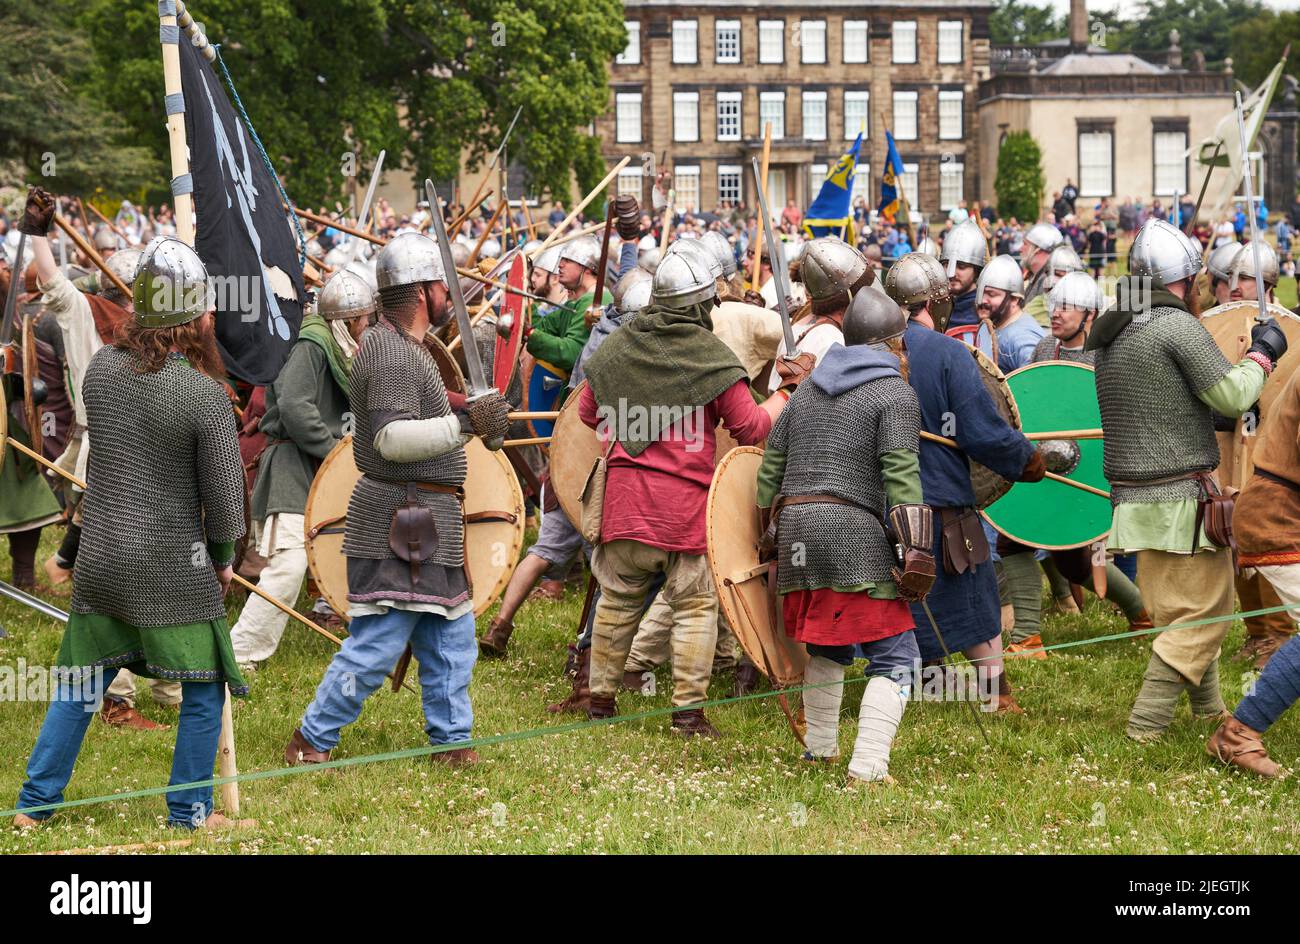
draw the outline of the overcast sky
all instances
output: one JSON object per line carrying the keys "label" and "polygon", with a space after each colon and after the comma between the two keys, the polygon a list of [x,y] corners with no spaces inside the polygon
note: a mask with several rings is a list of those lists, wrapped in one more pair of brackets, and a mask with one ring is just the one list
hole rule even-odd
{"label": "overcast sky", "polygon": [[[1125,15],[1131,14],[1138,6],[1137,0],[1088,0],[1088,6],[1089,10],[1103,11],[1113,9],[1118,6]],[[1276,10],[1295,10],[1300,9],[1300,0],[1264,0],[1266,5]],[[1067,13],[1070,6],[1070,0],[1045,0],[1048,4],[1054,8],[1058,14]]]}

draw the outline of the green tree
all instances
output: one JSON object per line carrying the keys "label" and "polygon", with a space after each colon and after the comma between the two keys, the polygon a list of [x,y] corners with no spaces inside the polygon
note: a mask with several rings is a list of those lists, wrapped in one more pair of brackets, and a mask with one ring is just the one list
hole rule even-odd
{"label": "green tree", "polygon": [[1293,50],[1284,69],[1285,73],[1300,78],[1300,12],[1277,13],[1267,10],[1234,26],[1230,40],[1231,55],[1234,61],[1234,73],[1252,89],[1262,82],[1277,62],[1286,46],[1291,45]]}
{"label": "green tree", "polygon": [[[221,52],[249,115],[294,201],[315,204],[339,198],[349,185],[347,153],[360,152],[365,166],[381,148],[388,150],[387,165],[437,179],[455,176],[464,150],[477,163],[496,148],[518,106],[524,108],[510,144],[510,159],[524,166],[531,188],[567,198],[575,170],[581,184],[593,185],[604,172],[597,142],[583,130],[608,107],[607,64],[627,41],[618,0],[592,0],[579,4],[551,0],[335,0],[326,6],[307,0],[198,0],[193,11]],[[154,7],[124,8],[120,0],[85,0],[80,22],[96,49],[99,79],[114,106],[158,156],[166,157],[161,63]]]}
{"label": "green tree", "polygon": [[990,18],[989,23],[992,43],[996,45],[1034,45],[1050,40],[1066,36],[1066,19],[1056,17],[1049,7],[1024,0],[1000,0]]}
{"label": "green tree", "polygon": [[1007,134],[999,150],[996,175],[994,186],[998,201],[998,213],[1004,218],[1014,217],[1022,221],[1038,219],[1045,183],[1040,146],[1027,131],[1019,131]]}
{"label": "green tree", "polygon": [[28,183],[40,182],[53,190],[87,193],[98,184],[110,181],[123,192],[133,191],[160,175],[161,166],[151,148],[139,145],[131,128],[100,99],[91,80],[94,65],[91,47],[84,37],[68,29],[69,2],[16,3],[0,11],[0,158]]}
{"label": "green tree", "polygon": [[1168,48],[1170,30],[1178,30],[1185,64],[1190,53],[1195,50],[1203,51],[1209,67],[1218,68],[1231,53],[1230,46],[1233,27],[1258,15],[1264,10],[1261,0],[1142,0],[1132,18],[1124,21],[1113,45],[1108,38],[1107,47],[1112,50],[1139,53],[1159,53]]}

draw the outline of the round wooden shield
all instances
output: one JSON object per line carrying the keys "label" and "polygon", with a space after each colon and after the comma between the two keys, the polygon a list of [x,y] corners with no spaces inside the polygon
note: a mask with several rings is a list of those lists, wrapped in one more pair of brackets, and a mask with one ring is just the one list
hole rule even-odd
{"label": "round wooden shield", "polygon": [[[1204,313],[1202,323],[1229,361],[1235,364],[1241,360],[1251,343],[1251,331],[1260,310],[1256,301],[1239,301],[1217,306]],[[1241,489],[1253,472],[1252,454],[1258,437],[1244,430],[1240,421],[1235,431],[1223,431],[1216,434],[1220,450],[1219,483],[1224,489]],[[1283,358],[1265,383],[1260,396],[1260,424],[1266,423],[1274,400],[1300,365],[1300,358],[1288,356]],[[1267,307],[1285,334],[1291,351],[1300,351],[1300,317],[1274,302]]]}
{"label": "round wooden shield", "polygon": [[[1021,421],[1015,398],[1008,387],[1005,376],[990,357],[979,349],[967,344],[979,368],[980,377],[999,413],[1013,428],[1021,429]],[[972,485],[976,500],[976,508],[985,509],[1011,490],[1013,483],[984,466],[972,460],[970,464]]]}
{"label": "round wooden shield", "polygon": [[[528,376],[524,377],[522,411],[546,412],[555,411],[567,387],[567,376],[544,362],[535,361]],[[549,437],[553,435],[554,420],[527,420],[528,426],[534,437]]]}
{"label": "round wooden shield", "polygon": [[758,669],[768,676],[774,686],[783,687],[797,685],[802,681],[808,656],[804,645],[788,637],[782,625],[773,625],[772,608],[768,593],[768,565],[759,563],[758,545],[761,535],[756,497],[756,476],[764,452],[756,447],[738,447],[727,453],[717,465],[708,496],[706,533],[708,562],[722,611],[742,647]]}
{"label": "round wooden shield", "polygon": [[[578,403],[587,384],[584,380],[567,400],[554,423],[549,451],[549,488],[553,490],[565,515],[571,523],[581,522],[581,492],[592,466],[602,451],[595,430],[583,423],[578,413]],[[715,465],[738,444],[723,426],[719,425],[715,432]]]}
{"label": "round wooden shield", "polygon": [[43,436],[40,405],[36,404],[32,386],[39,380],[39,366],[35,328],[35,315],[28,314],[23,317],[22,330],[22,345],[24,400],[24,416],[31,448],[38,453],[43,453]]}
{"label": "round wooden shield", "polygon": [[[1105,536],[1111,528],[1112,508],[1108,499],[1046,478],[1038,483],[1015,483],[1008,492],[981,513],[1001,533],[1022,544],[1053,550],[1062,550],[1086,546]],[[1069,362],[1049,361],[1031,364],[1007,375],[1006,383],[1018,407],[1022,430],[1027,433],[1102,428],[1092,366]],[[1065,477],[1107,491],[1110,487],[1102,471],[1103,440],[1075,440],[1079,450],[1079,462]]]}
{"label": "round wooden shield", "polygon": [[[506,457],[499,451],[489,452],[476,437],[465,446],[468,468],[465,486],[465,549],[473,591],[475,617],[483,614],[505,589],[522,549],[525,530],[525,507],[518,480]],[[354,487],[360,476],[354,462],[352,439],[349,435],[322,461],[308,496],[305,515],[306,547],[309,568],[322,594],[335,612],[348,619],[346,559],[342,552],[348,504]]]}
{"label": "round wooden shield", "polygon": [[[522,348],[528,307],[524,296],[507,292],[504,297],[503,314],[508,315],[513,319],[510,338],[497,336],[493,360],[493,386],[502,393],[509,389],[518,367],[519,355]],[[515,255],[507,280],[509,286],[520,290],[525,289],[526,267],[523,255]]]}
{"label": "round wooden shield", "polygon": [[465,394],[468,390],[463,373],[456,359],[443,342],[432,333],[427,333],[424,339],[424,345],[434,360],[444,385],[447,390]]}

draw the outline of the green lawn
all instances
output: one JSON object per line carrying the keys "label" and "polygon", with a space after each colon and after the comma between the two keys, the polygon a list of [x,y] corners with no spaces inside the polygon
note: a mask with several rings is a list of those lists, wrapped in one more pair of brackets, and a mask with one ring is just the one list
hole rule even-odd
{"label": "green lawn", "polygon": [[[197,840],[190,852],[1124,852],[1285,853],[1300,844],[1300,794],[1294,781],[1262,783],[1212,764],[1201,748],[1213,725],[1192,721],[1185,703],[1164,742],[1142,748],[1123,737],[1123,724],[1148,655],[1141,640],[1069,649],[1045,662],[1013,662],[1012,677],[1027,716],[983,719],[993,745],[985,749],[965,705],[910,704],[895,747],[892,788],[846,790],[843,767],[807,768],[776,705],[769,700],[724,706],[710,712],[726,739],[683,743],[666,733],[667,719],[658,718],[486,747],[479,768],[452,773],[421,757],[243,784],[243,813],[260,821],[253,831]],[[529,603],[506,660],[479,664],[472,689],[479,736],[524,731],[561,723],[542,707],[568,690],[559,672],[581,597],[574,589],[563,603]],[[241,771],[273,769],[332,652],[329,643],[291,624],[279,653],[256,677],[252,697],[234,706]],[[0,853],[28,852],[174,840],[178,835],[164,828],[161,796],[68,809],[40,830],[23,835],[0,829]],[[174,732],[149,733],[112,730],[93,722],[68,795],[69,800],[162,785],[167,779]],[[384,690],[371,699],[359,723],[346,730],[336,757],[359,756],[422,746],[424,740],[417,696]],[[45,705],[19,702],[0,707],[0,806],[12,805]],[[0,665],[50,664],[58,649],[59,627],[10,603],[0,603],[0,617],[11,636],[0,642]],[[1094,599],[1083,617],[1048,617],[1045,636],[1052,643],[1123,630],[1123,621]],[[1294,767],[1300,760],[1300,731],[1292,714],[1268,736],[1275,758]],[[619,702],[625,713],[668,705],[669,672],[660,670],[656,697],[624,693]],[[841,751],[851,750],[860,684],[850,687],[841,724]],[[1247,665],[1230,661],[1221,672],[1228,703],[1236,702]],[[148,717],[175,723],[175,712],[151,704],[146,692],[139,702]],[[1238,625],[1225,650],[1235,651],[1243,635]],[[724,698],[727,686],[719,679],[712,693]],[[67,603],[43,587],[44,598]],[[0,575],[9,573],[0,551]]]}

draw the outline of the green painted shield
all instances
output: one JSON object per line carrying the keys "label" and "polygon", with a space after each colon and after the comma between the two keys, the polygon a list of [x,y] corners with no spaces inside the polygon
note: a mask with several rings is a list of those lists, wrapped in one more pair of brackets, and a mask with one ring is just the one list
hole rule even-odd
{"label": "green painted shield", "polygon": [[[1103,537],[1111,528],[1112,509],[1108,499],[1047,479],[1036,483],[1016,483],[1008,493],[981,512],[996,530],[1021,544],[1056,550],[1083,547]],[[1029,433],[1102,428],[1092,367],[1068,362],[1051,361],[1032,364],[1009,374],[1006,379],[1019,410],[1022,432]],[[1068,478],[1107,491],[1110,487],[1103,473],[1103,440],[1077,440],[1080,456],[1076,469],[1066,474]]]}

